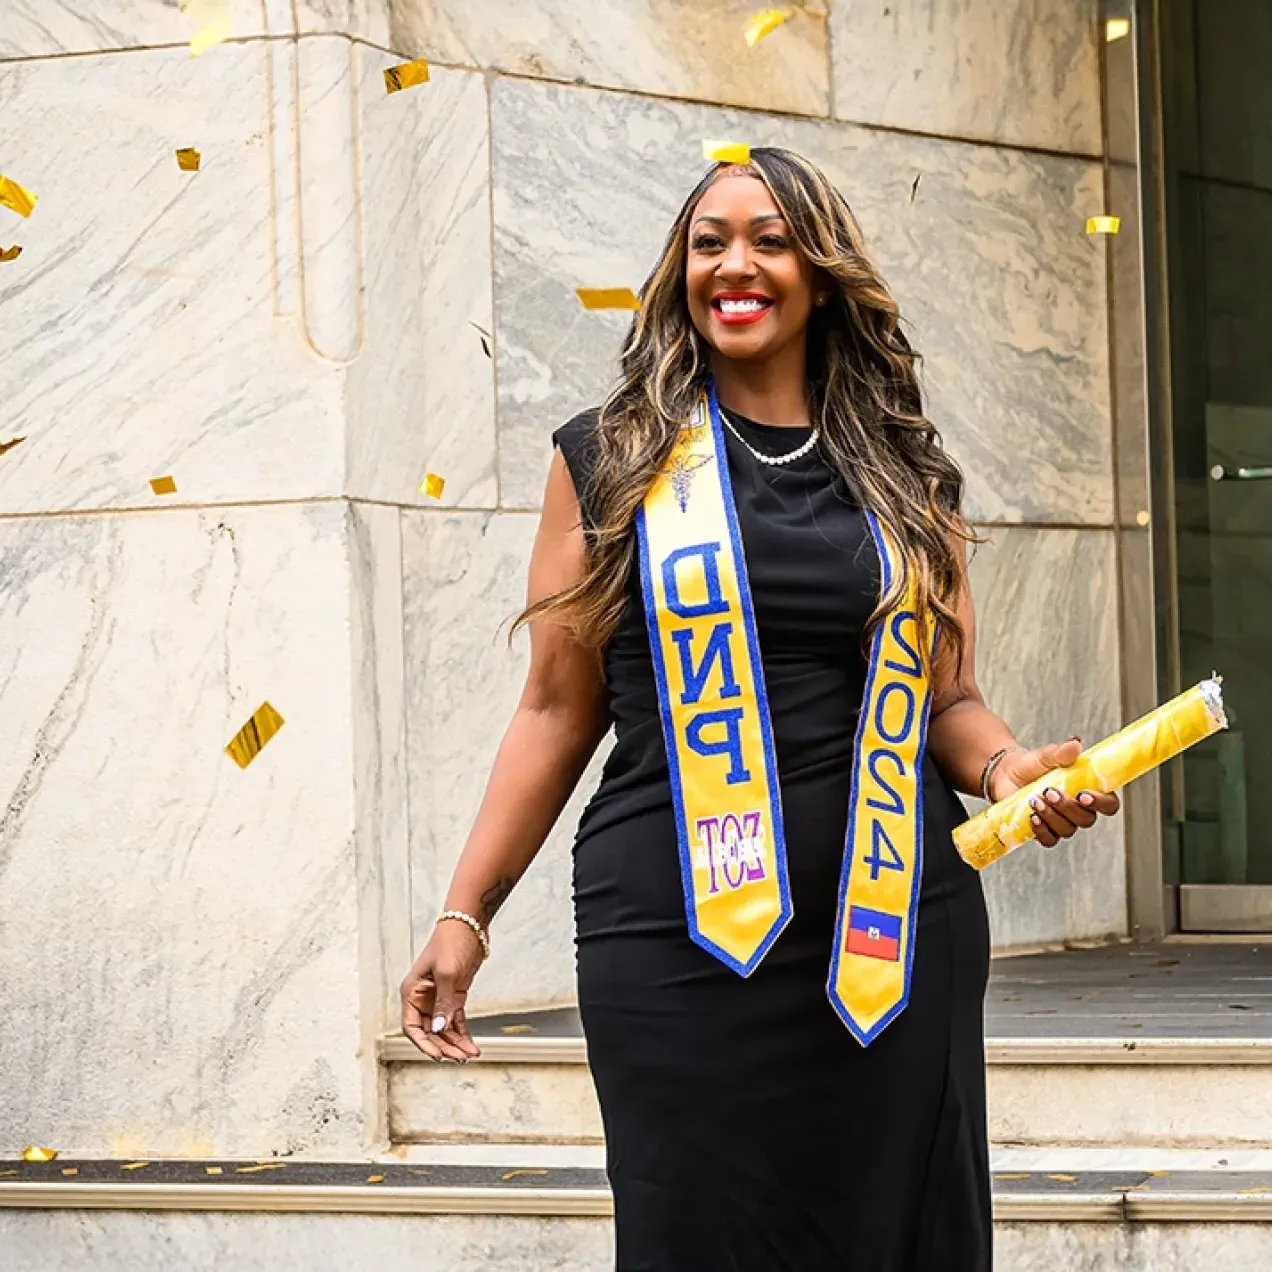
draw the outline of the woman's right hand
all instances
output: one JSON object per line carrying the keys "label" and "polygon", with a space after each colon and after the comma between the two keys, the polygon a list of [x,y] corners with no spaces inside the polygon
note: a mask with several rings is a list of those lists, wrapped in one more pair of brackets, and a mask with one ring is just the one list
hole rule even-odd
{"label": "woman's right hand", "polygon": [[467,993],[483,959],[483,950],[476,933],[462,922],[444,921],[437,924],[432,936],[400,986],[403,1032],[424,1054],[435,1060],[449,1059],[463,1063],[481,1053],[469,1033],[465,1013]]}

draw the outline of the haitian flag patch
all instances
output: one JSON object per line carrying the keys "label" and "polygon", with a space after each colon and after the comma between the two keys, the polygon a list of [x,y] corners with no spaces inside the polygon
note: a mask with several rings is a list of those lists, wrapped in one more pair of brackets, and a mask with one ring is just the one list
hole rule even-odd
{"label": "haitian flag patch", "polygon": [[899,961],[902,920],[900,916],[859,906],[851,906],[845,952],[893,962]]}

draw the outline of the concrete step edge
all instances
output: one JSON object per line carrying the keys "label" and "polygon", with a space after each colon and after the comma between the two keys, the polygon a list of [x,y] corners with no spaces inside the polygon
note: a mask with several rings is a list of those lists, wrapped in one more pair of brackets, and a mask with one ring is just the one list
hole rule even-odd
{"label": "concrete step edge", "polygon": [[[0,1208],[254,1212],[314,1212],[384,1214],[522,1216],[609,1218],[613,1212],[612,1197],[605,1187],[528,1188],[436,1186],[389,1187],[327,1186],[274,1186],[254,1184],[177,1184],[42,1182],[0,1182]],[[1052,1191],[1000,1193],[994,1196],[994,1218],[1001,1222],[1075,1223],[1272,1223],[1272,1194],[1243,1195],[1238,1191],[1160,1193],[1149,1195],[1097,1190],[1089,1193]]]}
{"label": "concrete step edge", "polygon": [[[1170,1065],[1249,1066],[1272,1065],[1272,1039],[1080,1038],[1043,1039],[1031,1038],[992,1038],[987,1044],[987,1062],[992,1066],[1051,1065]],[[586,1064],[586,1047],[582,1037],[474,1035],[483,1053],[478,1063],[525,1064]],[[380,1057],[385,1064],[434,1063],[401,1034],[390,1034],[380,1038]]]}
{"label": "concrete step edge", "polygon": [[317,1186],[294,1185],[283,1188],[260,1185],[210,1184],[124,1184],[0,1182],[0,1208],[105,1209],[201,1211],[386,1213],[431,1215],[469,1214],[553,1216],[611,1216],[613,1209],[609,1188],[521,1188],[438,1186],[401,1187]]}

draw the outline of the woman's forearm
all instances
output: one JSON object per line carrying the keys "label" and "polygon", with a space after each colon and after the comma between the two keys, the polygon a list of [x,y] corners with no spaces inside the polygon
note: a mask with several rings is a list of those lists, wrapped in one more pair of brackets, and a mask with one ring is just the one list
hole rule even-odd
{"label": "woman's forearm", "polygon": [[576,710],[557,707],[542,709],[524,705],[517,708],[500,744],[483,799],[451,881],[444,908],[463,910],[488,925],[539,851],[586,768],[607,728],[600,719],[589,720]]}
{"label": "woman's forearm", "polygon": [[980,780],[985,764],[996,751],[1019,745],[1007,725],[986,706],[979,696],[964,698],[950,705],[932,718],[928,731],[928,748],[945,776],[956,789],[965,794],[981,796]]}

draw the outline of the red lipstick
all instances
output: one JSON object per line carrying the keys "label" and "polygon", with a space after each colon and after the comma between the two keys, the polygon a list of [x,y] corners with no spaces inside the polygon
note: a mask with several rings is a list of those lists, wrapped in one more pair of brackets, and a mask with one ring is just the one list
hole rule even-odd
{"label": "red lipstick", "polygon": [[731,291],[719,293],[712,298],[711,305],[719,321],[726,325],[748,325],[759,321],[773,308],[774,302],[771,298],[761,293],[750,291]]}

